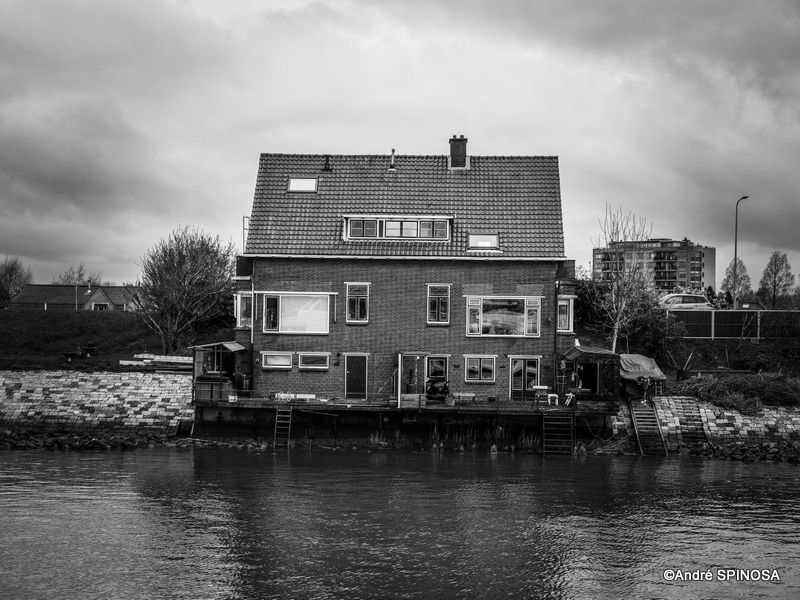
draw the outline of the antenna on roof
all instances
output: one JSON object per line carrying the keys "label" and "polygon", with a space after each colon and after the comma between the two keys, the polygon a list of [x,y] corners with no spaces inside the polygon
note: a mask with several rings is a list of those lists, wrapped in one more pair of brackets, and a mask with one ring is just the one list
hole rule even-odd
{"label": "antenna on roof", "polygon": [[393,169],[397,168],[395,166],[395,150],[396,149],[392,148],[391,152],[389,169],[395,170]]}

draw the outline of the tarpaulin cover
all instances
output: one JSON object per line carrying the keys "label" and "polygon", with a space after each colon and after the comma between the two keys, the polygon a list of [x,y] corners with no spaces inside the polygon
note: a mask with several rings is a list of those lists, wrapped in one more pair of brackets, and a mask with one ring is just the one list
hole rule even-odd
{"label": "tarpaulin cover", "polygon": [[654,359],[637,354],[620,354],[620,375],[624,380],[636,382],[639,377],[649,377],[655,381],[665,381],[666,377],[659,367]]}

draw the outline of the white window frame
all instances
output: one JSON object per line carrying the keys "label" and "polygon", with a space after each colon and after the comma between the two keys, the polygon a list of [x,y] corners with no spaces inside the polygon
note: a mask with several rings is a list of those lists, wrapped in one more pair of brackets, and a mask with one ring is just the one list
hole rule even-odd
{"label": "white window frame", "polygon": [[[93,302],[92,305],[92,311],[106,311],[110,310],[110,306],[108,302]],[[106,308],[96,308],[100,306],[104,306]]]}
{"label": "white window frame", "polygon": [[[557,300],[556,315],[556,324],[557,332],[562,333],[574,333],[574,302],[577,296],[573,295],[559,295]],[[568,328],[561,328],[560,326],[559,311],[561,306],[566,304],[567,306]]]}
{"label": "white window frame", "polygon": [[[264,334],[301,335],[328,335],[330,327],[330,294],[323,292],[291,292],[287,291],[273,292],[261,292],[263,309],[262,312],[262,330]],[[283,297],[326,297],[326,309],[325,326],[324,330],[312,331],[294,331],[283,329],[281,315]],[[277,317],[278,324],[277,329],[267,329],[267,298],[277,298]]]}
{"label": "white window frame", "polygon": [[315,177],[289,177],[287,188],[287,192],[298,193],[317,193],[318,179]]}
{"label": "white window frame", "polygon": [[[260,351],[261,359],[261,364],[262,370],[291,370],[293,366],[293,352],[277,351]],[[267,360],[265,359],[269,356],[288,356],[289,360],[289,365],[267,365]]]}
{"label": "white window frame", "polygon": [[[344,215],[343,236],[344,241],[372,241],[379,240],[393,242],[419,241],[424,242],[451,242],[453,216],[432,215]],[[352,235],[352,225],[353,221],[376,221],[376,236],[368,236],[360,235]],[[392,235],[387,235],[387,226],[388,222],[396,222],[399,226],[397,233]],[[423,222],[431,222],[430,238],[421,236]],[[440,230],[444,225],[444,236],[436,236],[437,224]]]}
{"label": "white window frame", "polygon": [[[329,370],[330,362],[330,352],[298,352],[298,370],[316,370],[318,371]],[[317,358],[321,357],[325,359],[325,366],[311,365],[304,365],[303,360],[307,357],[313,357]]]}
{"label": "white window frame", "polygon": [[[370,307],[370,289],[371,283],[367,282],[345,282],[346,289],[345,312],[346,324],[364,325],[369,323]],[[367,313],[365,317],[352,319],[350,317],[350,297],[357,298],[361,298],[366,297],[366,311]],[[351,294],[350,290],[351,286],[366,286],[366,295],[360,294]]]}
{"label": "white window frame", "polygon": [[[466,297],[466,336],[473,337],[522,338],[537,338],[541,337],[541,320],[542,296],[485,296],[471,295]],[[500,334],[484,334],[481,332],[483,319],[483,304],[484,300],[511,300],[524,301],[523,334],[510,335]],[[479,330],[477,333],[470,332],[470,308],[479,306],[478,320]],[[528,317],[529,309],[536,308],[536,315],[535,329],[536,333],[528,333],[530,322]]]}
{"label": "white window frame", "polygon": [[[497,360],[497,355],[468,354],[470,355],[464,355],[464,382],[467,384],[492,384],[496,382]],[[482,373],[482,360],[492,360],[492,375],[491,379],[484,379],[481,377]],[[479,379],[471,379],[468,377],[469,373],[469,360],[479,360],[478,367],[479,375]]]}
{"label": "white window frame", "polygon": [[[445,326],[450,324],[451,304],[451,284],[436,283],[430,284],[427,284],[426,319],[426,324],[436,326]],[[432,298],[445,298],[445,296],[431,296],[431,288],[435,287],[447,288],[447,315],[446,320],[430,320],[431,310],[431,302]]]}
{"label": "white window frame", "polygon": [[468,250],[477,251],[498,251],[500,247],[499,233],[468,233]]}
{"label": "white window frame", "polygon": [[[537,385],[541,385],[541,377],[542,355],[509,355],[508,358],[509,386],[509,398],[515,390],[513,387],[513,376],[512,365],[514,360],[521,360],[525,361],[532,360],[536,360],[537,365],[536,372],[536,377]],[[523,379],[525,374],[523,371]],[[522,389],[515,391],[523,391]]]}
{"label": "white window frame", "polygon": [[[238,293],[234,296],[235,306],[236,327],[239,328],[248,329],[252,328],[253,320],[253,311],[254,307],[253,296],[252,292],[244,292],[242,293]],[[242,315],[242,302],[244,298],[250,298],[250,308],[251,316],[246,320]]]}
{"label": "white window frame", "polygon": [[428,361],[431,359],[441,359],[445,361],[444,370],[444,375],[445,379],[449,379],[450,358],[450,354],[431,354],[425,356],[424,369],[425,381],[427,381],[431,376],[429,372],[429,368]]}

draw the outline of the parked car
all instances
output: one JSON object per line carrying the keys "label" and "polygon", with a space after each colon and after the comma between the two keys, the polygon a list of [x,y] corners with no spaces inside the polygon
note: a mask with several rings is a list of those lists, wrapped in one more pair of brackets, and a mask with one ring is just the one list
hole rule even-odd
{"label": "parked car", "polygon": [[704,295],[677,293],[668,294],[659,300],[660,306],[669,310],[712,310],[713,306]]}

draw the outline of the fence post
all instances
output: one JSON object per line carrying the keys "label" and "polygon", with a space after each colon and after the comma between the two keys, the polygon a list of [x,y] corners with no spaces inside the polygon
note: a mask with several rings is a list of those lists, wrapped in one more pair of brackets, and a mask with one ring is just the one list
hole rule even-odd
{"label": "fence post", "polygon": [[711,313],[711,339],[714,340],[715,336],[715,330],[716,310],[712,310]]}

